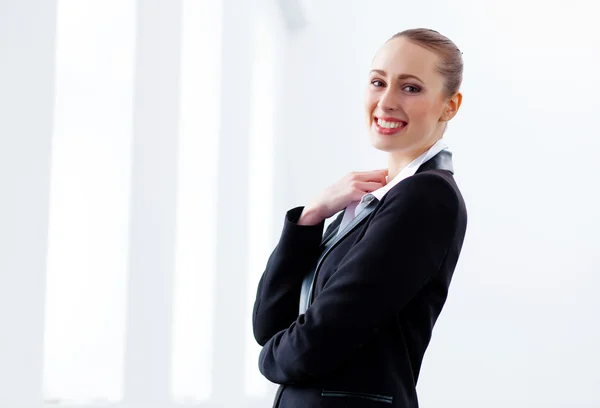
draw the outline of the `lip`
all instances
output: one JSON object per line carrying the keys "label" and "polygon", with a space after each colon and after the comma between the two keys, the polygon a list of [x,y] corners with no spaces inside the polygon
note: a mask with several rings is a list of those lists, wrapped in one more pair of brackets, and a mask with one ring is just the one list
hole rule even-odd
{"label": "lip", "polygon": [[[389,135],[398,133],[405,129],[407,125],[407,122],[396,118],[388,117],[375,117],[373,122],[377,132],[384,135]],[[404,123],[404,126],[397,128],[383,128],[378,125],[378,119],[381,119],[387,122]]]}

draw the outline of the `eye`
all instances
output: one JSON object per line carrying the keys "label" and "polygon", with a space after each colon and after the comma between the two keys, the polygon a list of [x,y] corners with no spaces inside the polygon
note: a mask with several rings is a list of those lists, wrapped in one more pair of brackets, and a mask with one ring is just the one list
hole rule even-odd
{"label": "eye", "polygon": [[371,81],[371,84],[376,87],[380,87],[386,85],[380,80],[376,79]]}
{"label": "eye", "polygon": [[408,91],[411,93],[416,93],[420,91],[421,90],[417,87],[411,85],[407,85],[402,89],[411,88],[415,91]]}

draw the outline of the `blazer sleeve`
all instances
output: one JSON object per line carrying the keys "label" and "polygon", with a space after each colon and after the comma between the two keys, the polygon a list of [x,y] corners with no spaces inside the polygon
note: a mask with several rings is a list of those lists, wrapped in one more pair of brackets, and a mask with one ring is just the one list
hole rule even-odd
{"label": "blazer sleeve", "polygon": [[[280,240],[268,259],[266,267],[259,282],[253,310],[253,330],[256,341],[262,346],[279,331],[290,326],[296,319],[298,314],[300,291],[303,278],[315,265],[320,254],[319,246],[322,240],[325,220],[316,225],[310,226],[296,224],[304,208],[303,206],[291,209],[286,214]],[[330,232],[333,226],[333,222],[327,229],[326,233]]]}
{"label": "blazer sleeve", "polygon": [[452,186],[441,176],[429,173],[420,173],[403,181],[397,188],[389,191],[367,227],[350,252],[343,258],[331,277],[305,313],[298,316],[292,324],[274,335],[264,346],[259,356],[259,370],[269,381],[281,384],[310,384],[331,374],[349,360],[358,349],[372,338],[378,329],[390,321],[438,271],[448,251],[455,232],[459,211],[459,199]]}

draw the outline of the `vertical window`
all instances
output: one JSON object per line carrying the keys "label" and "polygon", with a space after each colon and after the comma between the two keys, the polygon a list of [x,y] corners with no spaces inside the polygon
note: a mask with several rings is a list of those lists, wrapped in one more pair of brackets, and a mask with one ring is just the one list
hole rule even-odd
{"label": "vertical window", "polygon": [[249,222],[248,253],[249,276],[247,290],[247,320],[245,348],[245,395],[252,397],[265,397],[269,383],[260,373],[257,368],[260,349],[253,336],[251,316],[256,293],[256,288],[274,244],[272,234],[274,162],[274,137],[275,107],[274,102],[275,94],[276,68],[274,34],[270,28],[274,23],[270,21],[268,12],[264,10],[256,14],[255,29],[255,49],[251,101],[251,117],[249,163],[249,195],[248,218]]}
{"label": "vertical window", "polygon": [[52,144],[47,282],[44,351],[44,398],[49,403],[92,403],[113,402],[122,398],[123,365],[125,326],[125,295],[128,264],[128,239],[132,127],[132,106],[135,20],[134,2],[129,0],[108,0],[96,1],[60,0],[58,4],[54,127]]}
{"label": "vertical window", "polygon": [[197,403],[208,400],[212,387],[211,369],[214,310],[214,291],[216,264],[216,222],[218,147],[220,116],[222,2],[214,0],[184,0],[183,5],[183,37],[182,41],[181,110],[177,205],[176,255],[172,375],[171,389],[175,400],[182,403]]}

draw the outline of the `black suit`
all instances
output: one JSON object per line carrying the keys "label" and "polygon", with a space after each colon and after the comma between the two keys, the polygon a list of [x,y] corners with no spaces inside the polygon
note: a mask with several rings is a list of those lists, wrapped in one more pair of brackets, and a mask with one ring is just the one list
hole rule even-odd
{"label": "black suit", "polygon": [[430,340],[433,328],[447,297],[449,285],[463,243],[467,221],[466,206],[453,177],[450,152],[442,151],[421,166],[416,173],[392,187],[367,217],[344,234],[323,260],[316,275],[313,302],[304,314],[298,315],[300,288],[304,276],[313,268],[320,255],[320,245],[324,237],[336,232],[344,213],[339,215],[323,235],[324,221],[314,226],[296,225],[303,208],[299,207],[287,211],[281,237],[269,260],[259,284],[253,314],[254,335],[259,344],[264,346],[259,358],[259,370],[270,381],[280,384],[274,406],[279,408],[352,407],[418,407],[416,385],[423,356]]}

